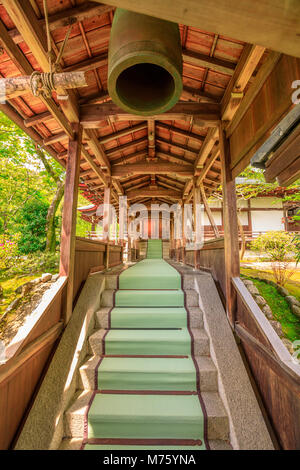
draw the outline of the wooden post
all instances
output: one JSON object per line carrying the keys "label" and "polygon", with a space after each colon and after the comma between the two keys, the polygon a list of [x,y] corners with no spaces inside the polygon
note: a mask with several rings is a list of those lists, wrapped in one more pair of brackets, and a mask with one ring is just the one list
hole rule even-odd
{"label": "wooden post", "polygon": [[253,229],[252,224],[252,220],[251,203],[249,198],[248,201],[248,230],[250,233],[250,237],[252,240],[252,231]]}
{"label": "wooden post", "polygon": [[240,276],[239,251],[238,224],[237,217],[237,209],[235,183],[230,166],[231,162],[230,153],[230,147],[229,142],[223,129],[222,124],[219,124],[219,135],[220,155],[222,171],[223,211],[224,209],[224,237],[225,259],[225,278],[226,290],[225,294],[226,300],[226,312],[229,320],[232,326],[234,325],[236,304],[236,295],[231,282],[231,278]]}
{"label": "wooden post", "polygon": [[64,322],[67,324],[72,314],[73,302],[74,281],[75,255],[76,227],[78,191],[80,164],[80,159],[82,140],[82,127],[77,124],[74,127],[74,139],[69,139],[68,152],[66,168],[66,174],[63,211],[60,254],[60,276],[68,276],[66,307]]}
{"label": "wooden post", "polygon": [[208,203],[203,185],[201,182],[200,187],[201,195],[202,199],[208,218],[213,230],[216,239],[220,237],[219,231],[216,224],[211,210],[208,204]]}
{"label": "wooden post", "polygon": [[106,270],[109,266],[109,234],[111,218],[111,212],[110,208],[111,200],[111,182],[109,182],[108,186],[104,188],[104,201],[103,222],[103,240],[106,244],[105,259],[104,266],[105,264]]}
{"label": "wooden post", "polygon": [[195,240],[194,241],[195,245],[194,254],[194,266],[197,270],[198,262],[198,256],[199,248],[196,243],[197,241],[197,230],[198,226],[197,215],[198,217],[197,205],[201,205],[201,196],[200,189],[197,185],[197,178],[193,178],[193,211]]}

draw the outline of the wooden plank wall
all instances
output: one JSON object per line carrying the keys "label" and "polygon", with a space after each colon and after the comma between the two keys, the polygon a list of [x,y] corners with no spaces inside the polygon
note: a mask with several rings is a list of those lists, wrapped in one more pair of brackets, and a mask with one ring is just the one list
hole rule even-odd
{"label": "wooden plank wall", "polygon": [[264,405],[280,446],[286,450],[295,450],[300,448],[300,428],[299,424],[300,410],[300,366],[293,363],[290,355],[280,340],[244,285],[240,278],[233,278],[233,284],[237,294],[237,305],[235,330],[241,341],[249,365],[261,395]]}
{"label": "wooden plank wall", "polygon": [[300,59],[285,55],[282,55],[258,93],[240,120],[238,118],[239,111],[227,129],[227,134],[230,138],[231,158],[231,167],[235,178],[249,163],[251,158],[256,151],[269,136],[272,130],[290,109],[294,106],[292,102],[292,95],[295,91],[292,87],[293,82],[300,79]]}

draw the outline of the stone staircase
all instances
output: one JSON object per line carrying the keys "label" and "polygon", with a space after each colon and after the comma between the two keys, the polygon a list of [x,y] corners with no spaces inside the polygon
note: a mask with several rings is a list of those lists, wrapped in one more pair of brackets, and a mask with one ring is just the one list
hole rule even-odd
{"label": "stone staircase", "polygon": [[[191,441],[198,424],[195,420],[195,411],[192,407],[184,416],[179,412],[183,397],[177,395],[155,394],[147,394],[139,395],[116,393],[123,390],[140,389],[141,383],[140,375],[141,369],[139,361],[146,361],[145,356],[152,352],[148,347],[157,346],[160,358],[165,354],[164,345],[168,344],[168,355],[172,350],[174,355],[186,355],[187,334],[193,336],[194,359],[198,368],[201,395],[206,414],[207,437],[210,449],[231,450],[229,439],[229,420],[218,392],[218,373],[210,354],[209,339],[205,331],[197,292],[189,287],[189,277],[183,275],[183,288],[186,300],[185,305],[189,314],[190,332],[186,329],[177,329],[169,339],[167,329],[139,330],[138,335],[135,329],[113,329],[109,331],[109,314],[114,304],[114,299],[118,284],[117,275],[106,275],[106,288],[102,295],[101,308],[95,315],[95,328],[89,339],[89,347],[90,355],[80,369],[78,380],[78,389],[73,401],[65,413],[64,438],[60,448],[65,450],[82,448],[82,443],[86,437],[87,419],[87,412],[92,401],[93,406],[88,417],[104,432],[115,434],[116,428],[120,436],[127,438],[126,446],[121,447],[122,442],[116,443],[112,440],[96,446],[97,449],[139,448],[135,445],[130,445],[131,434],[128,430],[133,423],[136,433],[143,422],[143,437],[151,436],[153,426],[163,427],[164,409],[172,405],[172,439],[184,438],[177,449],[197,449]],[[154,388],[161,391],[164,380],[167,376],[173,390],[191,390],[193,360],[184,361],[184,367],[180,366],[180,383],[176,367],[170,371],[170,363],[162,358],[151,363],[151,367],[143,371],[142,382],[150,382]],[[124,350],[129,354],[144,356],[131,361],[127,357],[111,359],[106,369],[103,357],[108,349],[110,354],[121,355]],[[149,313],[149,322],[157,320],[155,316],[160,314],[154,307]],[[151,415],[145,411],[145,404],[150,401]],[[133,324],[139,327],[138,318],[133,315]],[[101,378],[98,377],[98,367],[102,360]],[[107,379],[112,392],[105,389]],[[167,445],[166,449],[177,448]],[[106,393],[98,393],[100,388]],[[90,444],[84,448],[92,448]],[[153,448],[149,445],[143,448]]]}

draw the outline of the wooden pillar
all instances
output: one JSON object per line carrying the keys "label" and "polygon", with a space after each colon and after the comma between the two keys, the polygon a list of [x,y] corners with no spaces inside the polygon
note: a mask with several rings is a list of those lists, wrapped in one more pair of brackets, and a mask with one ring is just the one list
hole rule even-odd
{"label": "wooden pillar", "polygon": [[66,172],[62,225],[60,253],[60,268],[59,272],[60,276],[68,276],[67,290],[66,307],[64,322],[67,324],[72,314],[73,304],[74,283],[75,255],[76,229],[78,192],[80,165],[80,159],[82,140],[82,127],[76,124],[74,127],[74,140],[69,139]]}
{"label": "wooden pillar", "polygon": [[110,208],[111,200],[111,182],[109,182],[108,186],[104,188],[104,200],[103,221],[103,240],[106,244],[105,258],[104,263],[104,265],[107,269],[109,266],[109,234],[111,218],[111,212]]}
{"label": "wooden pillar", "polygon": [[185,248],[186,244],[185,231],[185,214],[184,201],[181,202],[182,208],[182,236],[181,245],[182,261],[185,265]]}
{"label": "wooden pillar", "polygon": [[200,188],[202,200],[210,223],[212,227],[215,237],[215,238],[219,238],[220,236],[218,228],[216,224],[211,210],[208,204],[208,203],[203,185],[201,184],[200,183]]}
{"label": "wooden pillar", "polygon": [[240,276],[239,251],[238,224],[237,217],[237,207],[235,183],[230,166],[231,162],[230,153],[230,145],[222,126],[220,123],[219,128],[219,135],[220,155],[222,171],[223,211],[224,209],[224,236],[225,258],[225,278],[226,290],[225,294],[226,300],[226,312],[229,320],[232,326],[234,326],[236,305],[236,295],[232,285],[231,278]]}
{"label": "wooden pillar", "polygon": [[249,198],[248,201],[248,229],[250,233],[250,238],[252,238],[252,231],[253,229],[252,224],[252,220],[251,203]]}
{"label": "wooden pillar", "polygon": [[197,217],[198,217],[197,205],[201,205],[201,196],[200,189],[197,185],[197,178],[193,178],[193,209],[194,229],[195,237],[194,241],[195,245],[194,254],[194,266],[197,270],[199,256],[198,256],[200,248],[197,245],[197,230],[199,230]]}

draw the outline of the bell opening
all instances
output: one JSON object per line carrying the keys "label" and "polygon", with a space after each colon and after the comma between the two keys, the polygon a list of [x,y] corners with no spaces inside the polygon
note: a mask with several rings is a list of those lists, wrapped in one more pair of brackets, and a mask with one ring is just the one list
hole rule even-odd
{"label": "bell opening", "polygon": [[116,90],[120,100],[128,106],[142,112],[146,109],[154,112],[167,104],[173,97],[175,89],[175,83],[171,74],[164,68],[154,64],[148,63],[140,63],[132,66],[124,70],[119,76],[116,83]]}

